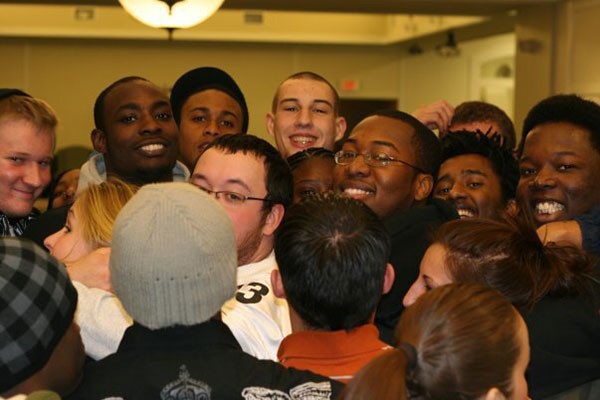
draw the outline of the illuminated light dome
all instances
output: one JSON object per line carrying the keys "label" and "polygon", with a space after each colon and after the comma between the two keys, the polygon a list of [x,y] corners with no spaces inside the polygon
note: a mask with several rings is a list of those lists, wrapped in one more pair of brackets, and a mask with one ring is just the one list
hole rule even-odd
{"label": "illuminated light dome", "polygon": [[145,24],[155,28],[178,29],[189,28],[202,22],[214,14],[221,6],[224,0],[118,0],[124,9],[136,19]]}

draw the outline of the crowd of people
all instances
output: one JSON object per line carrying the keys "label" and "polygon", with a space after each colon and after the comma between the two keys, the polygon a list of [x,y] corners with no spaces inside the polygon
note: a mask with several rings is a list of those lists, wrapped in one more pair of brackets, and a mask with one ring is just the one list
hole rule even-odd
{"label": "crowd of people", "polygon": [[[600,105],[575,95],[556,95],[540,101],[525,118],[520,141],[506,112],[491,104],[472,100],[454,107],[442,99],[412,112],[385,109],[371,113],[348,132],[336,88],[318,73],[306,71],[287,76],[276,89],[264,123],[276,146],[248,132],[249,111],[242,89],[230,75],[215,66],[186,71],[173,85],[170,96],[149,80],[136,76],[122,77],[102,90],[93,106],[92,155],[77,169],[51,171],[58,119],[50,105],[18,89],[0,89],[0,397],[15,399],[225,399],[600,400],[600,206]],[[42,214],[33,205],[47,188],[48,208]]]}

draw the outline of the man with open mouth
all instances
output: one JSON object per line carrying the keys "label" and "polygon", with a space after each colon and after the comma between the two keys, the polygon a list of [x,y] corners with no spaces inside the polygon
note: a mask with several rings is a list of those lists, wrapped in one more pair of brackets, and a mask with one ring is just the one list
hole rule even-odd
{"label": "man with open mouth", "polygon": [[525,119],[523,129],[523,138],[519,148],[520,178],[517,193],[521,206],[526,208],[538,226],[555,221],[571,220],[576,216],[587,213],[600,204],[600,140],[600,106],[594,102],[586,100],[574,95],[558,95],[547,98],[534,106]]}
{"label": "man with open mouth", "polygon": [[461,219],[466,218],[498,218],[502,212],[506,211],[514,215],[517,209],[515,198],[516,187],[519,178],[518,165],[512,154],[508,149],[502,148],[491,140],[482,132],[475,134],[469,131],[450,132],[441,139],[442,147],[442,161],[434,190],[434,196],[447,201],[455,207]]}
{"label": "man with open mouth", "polygon": [[274,137],[278,150],[284,159],[302,150],[313,147],[322,147],[332,151],[336,141],[342,138],[346,129],[346,119],[340,115],[340,102],[338,94],[334,87],[325,78],[315,73],[306,71],[291,75],[280,84],[274,96],[271,112],[266,115],[266,124],[268,132]]}
{"label": "man with open mouth", "polygon": [[334,172],[334,189],[362,201],[384,221],[392,237],[392,253],[389,261],[394,266],[396,278],[390,292],[382,297],[378,307],[375,321],[380,331],[380,338],[390,344],[393,340],[393,332],[403,308],[401,300],[418,274],[420,261],[429,243],[429,232],[444,222],[458,217],[455,210],[443,200],[430,198],[434,185],[434,180],[440,165],[441,147],[438,139],[433,132],[411,115],[395,110],[383,110],[370,115],[357,124],[335,157],[336,165]]}

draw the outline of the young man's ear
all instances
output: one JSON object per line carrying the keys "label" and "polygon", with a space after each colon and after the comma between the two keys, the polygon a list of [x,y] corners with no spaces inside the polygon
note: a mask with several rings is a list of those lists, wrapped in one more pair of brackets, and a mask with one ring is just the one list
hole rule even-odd
{"label": "young man's ear", "polygon": [[342,139],[347,128],[347,122],[345,118],[340,116],[336,118],[335,122],[336,130],[335,141],[338,141]]}
{"label": "young man's ear", "polygon": [[268,112],[265,117],[265,121],[267,130],[269,133],[273,138],[275,137],[274,130],[275,117],[273,113],[269,112]]}
{"label": "young man's ear", "polygon": [[432,192],[434,185],[434,180],[432,175],[421,173],[419,173],[415,179],[414,185],[414,198],[416,202],[420,202],[426,200]]}
{"label": "young man's ear", "polygon": [[285,292],[280,272],[276,269],[274,269],[271,273],[271,284],[275,297],[285,299]]}
{"label": "young man's ear", "polygon": [[281,222],[282,219],[285,212],[284,206],[280,204],[274,204],[271,209],[267,215],[264,226],[263,225],[262,231],[263,235],[268,236],[273,235],[275,231]]}
{"label": "young man's ear", "polygon": [[91,133],[91,140],[93,145],[93,149],[102,154],[106,154],[106,137],[105,132],[99,129],[93,129]]}
{"label": "young man's ear", "polygon": [[387,294],[391,289],[393,285],[395,278],[395,271],[392,265],[393,264],[387,263],[385,272],[384,276],[383,289],[382,294]]}
{"label": "young man's ear", "polygon": [[506,400],[506,398],[498,388],[494,387],[493,386],[486,394],[483,398],[483,400]]}

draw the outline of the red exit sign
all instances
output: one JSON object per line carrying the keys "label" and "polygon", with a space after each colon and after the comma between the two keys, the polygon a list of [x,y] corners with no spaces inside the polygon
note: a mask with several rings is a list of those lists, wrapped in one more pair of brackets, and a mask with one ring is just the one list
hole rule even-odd
{"label": "red exit sign", "polygon": [[340,85],[341,90],[346,91],[355,91],[359,90],[359,81],[354,79],[343,79],[345,80],[341,80]]}

